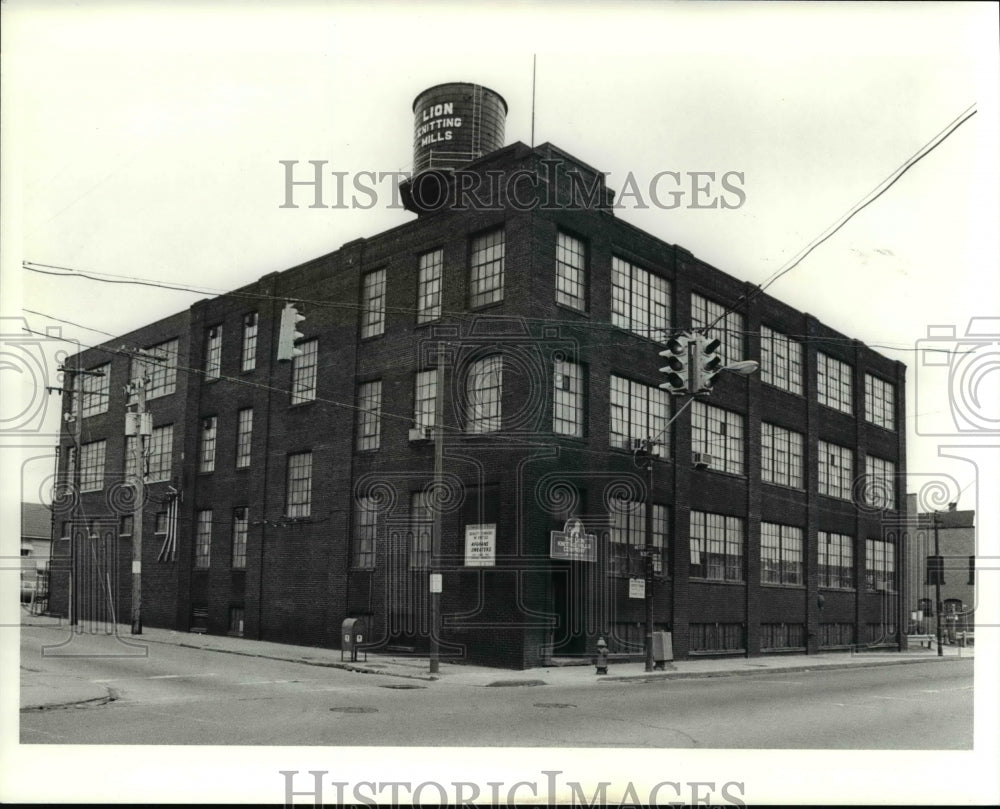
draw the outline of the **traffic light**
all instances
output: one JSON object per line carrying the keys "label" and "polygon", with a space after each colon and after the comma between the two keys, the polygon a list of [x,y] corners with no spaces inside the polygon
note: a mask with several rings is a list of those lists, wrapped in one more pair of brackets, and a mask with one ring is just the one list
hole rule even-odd
{"label": "traffic light", "polygon": [[692,377],[691,392],[695,394],[700,393],[710,393],[716,377],[722,368],[723,363],[719,350],[721,346],[721,341],[704,334],[696,334],[694,338],[695,343],[694,354],[691,364],[691,373]]}
{"label": "traffic light", "polygon": [[666,375],[666,381],[660,384],[659,388],[667,391],[672,394],[683,394],[689,392],[690,386],[690,348],[692,337],[690,333],[685,332],[669,338],[666,344],[667,348],[659,352],[659,356],[664,357],[667,364],[659,370]]}
{"label": "traffic light", "polygon": [[301,314],[293,303],[288,302],[282,310],[279,329],[277,356],[277,361],[289,361],[302,353],[295,346],[295,342],[304,336],[296,330],[298,323],[305,320],[305,316]]}

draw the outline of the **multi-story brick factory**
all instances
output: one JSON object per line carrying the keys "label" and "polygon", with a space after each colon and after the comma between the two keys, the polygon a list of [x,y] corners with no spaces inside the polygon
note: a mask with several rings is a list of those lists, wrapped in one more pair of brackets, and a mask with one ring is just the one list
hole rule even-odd
{"label": "multi-story brick factory", "polygon": [[[553,146],[502,145],[506,102],[488,88],[452,83],[423,92],[415,102],[414,177],[400,188],[412,221],[209,300],[67,360],[68,378],[80,395],[68,397],[59,466],[66,483],[56,502],[51,610],[81,619],[124,621],[132,609],[133,541],[141,535],[142,622],[151,625],[337,648],[345,618],[362,618],[367,648],[426,651],[431,628],[439,622],[440,657],[520,668],[592,653],[600,636],[618,653],[644,654],[646,595],[651,594],[654,630],[670,632],[674,657],[819,651],[899,643],[903,548],[898,538],[905,495],[904,366],[617,217],[603,174]],[[660,354],[669,338],[701,330],[719,340],[722,364],[756,360],[760,372],[746,376],[721,372],[709,395],[670,395]],[[143,508],[136,512],[132,481],[143,466]],[[431,582],[440,583],[440,622],[431,610]]]}

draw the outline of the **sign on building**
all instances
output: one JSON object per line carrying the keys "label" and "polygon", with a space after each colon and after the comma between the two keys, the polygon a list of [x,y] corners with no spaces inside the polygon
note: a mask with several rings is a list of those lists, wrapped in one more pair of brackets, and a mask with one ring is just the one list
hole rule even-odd
{"label": "sign on building", "polygon": [[645,599],[645,583],[644,579],[636,578],[629,578],[629,599]]}
{"label": "sign on building", "polygon": [[495,565],[496,545],[496,524],[480,524],[476,525],[467,525],[465,531],[465,565],[471,567],[486,566],[491,567]]}
{"label": "sign on building", "polygon": [[571,561],[581,561],[596,562],[596,535],[585,533],[583,523],[579,518],[571,517],[565,524],[562,531],[551,531],[550,536],[550,558],[555,559],[561,559]]}

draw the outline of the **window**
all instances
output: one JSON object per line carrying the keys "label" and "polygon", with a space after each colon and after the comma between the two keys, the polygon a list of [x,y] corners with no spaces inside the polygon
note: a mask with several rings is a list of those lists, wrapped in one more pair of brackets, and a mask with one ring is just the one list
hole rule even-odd
{"label": "window", "polygon": [[852,385],[852,366],[821,353],[817,353],[817,376],[818,398],[819,403],[848,414],[853,414]]}
{"label": "window", "polygon": [[237,507],[233,513],[232,558],[231,562],[233,569],[245,569],[246,564],[248,526],[248,509],[244,507]]}
{"label": "window", "polygon": [[431,561],[432,538],[433,522],[432,499],[429,492],[423,491],[411,492],[410,509],[410,531],[412,535],[412,543],[410,555],[410,567],[414,569],[430,569]]}
{"label": "window", "polygon": [[690,577],[722,581],[743,581],[744,533],[744,521],[740,518],[691,510],[690,515]]}
{"label": "window", "polygon": [[[155,428],[146,443],[144,463],[144,479],[148,482],[169,480],[171,476],[172,464],[173,425],[167,425]],[[136,444],[139,439],[135,436],[126,436],[125,459],[125,473],[126,479],[136,478]]]}
{"label": "window", "polygon": [[560,231],[557,236],[556,261],[556,302],[582,311],[586,311],[586,248],[582,241]]}
{"label": "window", "polygon": [[256,312],[245,314],[243,321],[243,338],[242,347],[241,370],[245,372],[254,371],[256,364],[256,357],[258,326],[258,316]]}
{"label": "window", "polygon": [[804,438],[802,434],[764,422],[761,426],[762,451],[761,464],[763,482],[796,488],[803,488],[803,448]]}
{"label": "window", "polygon": [[805,648],[805,628],[803,624],[763,623],[760,625],[761,631],[761,649],[769,649]]}
{"label": "window", "polygon": [[895,509],[895,466],[893,462],[869,455],[866,459],[866,479],[865,492],[868,505],[883,509]]}
{"label": "window", "polygon": [[967,584],[971,585],[975,585],[975,556],[971,554],[968,558],[968,579]]}
{"label": "window", "polygon": [[854,625],[850,623],[820,623],[820,645],[823,647],[846,646],[854,645]]}
{"label": "window", "polygon": [[364,569],[373,569],[375,565],[375,547],[377,535],[377,514],[378,500],[373,497],[362,497],[357,502],[356,508],[355,533],[353,548],[353,564],[355,568]]}
{"label": "window", "polygon": [[843,589],[853,589],[855,585],[854,578],[854,557],[853,538],[847,535],[821,531],[818,534],[818,565],[819,579],[818,583],[820,587]]}
{"label": "window", "polygon": [[894,388],[893,384],[866,373],[865,378],[865,416],[867,421],[888,430],[895,430],[895,405]]}
{"label": "window", "polygon": [[154,519],[154,534],[166,534],[168,529],[168,512],[165,511],[161,512],[156,512]]}
{"label": "window", "polygon": [[121,516],[119,524],[119,534],[122,536],[132,536],[134,529],[134,516],[130,514]]}
{"label": "window", "polygon": [[502,361],[502,356],[496,355],[478,360],[470,365],[466,381],[467,404],[466,429],[467,433],[483,433],[499,431],[501,427]]}
{"label": "window", "polygon": [[288,455],[287,477],[286,516],[294,518],[309,517],[311,510],[312,452],[307,452]]}
{"label": "window", "polygon": [[705,403],[696,399],[692,405],[692,452],[707,454],[711,458],[710,466],[715,469],[733,474],[744,475],[743,416]]}
{"label": "window", "polygon": [[195,564],[195,569],[209,569],[210,561],[212,526],[212,519],[213,513],[211,509],[197,511],[196,515]]}
{"label": "window", "polygon": [[553,432],[557,434],[578,437],[583,437],[584,406],[583,379],[582,368],[579,364],[563,360],[555,360],[553,372],[554,387],[553,394]]}
{"label": "window", "polygon": [[933,601],[929,598],[922,598],[918,600],[918,610],[922,612],[924,618],[934,617],[934,608]]}
{"label": "window", "polygon": [[762,522],[761,527],[761,582],[766,584],[799,585],[804,584],[803,569],[803,533],[801,528],[791,526]]}
{"label": "window", "polygon": [[866,589],[870,591],[895,591],[895,546],[890,542],[878,539],[867,539],[866,544]]}
{"label": "window", "polygon": [[689,652],[740,652],[745,651],[744,628],[742,624],[736,623],[690,623],[689,628]]}
{"label": "window", "polygon": [[762,382],[792,393],[801,395],[803,391],[803,345],[779,332],[761,325],[761,358],[760,369]]}
{"label": "window", "polygon": [[505,251],[505,233],[502,228],[474,238],[472,242],[470,272],[470,305],[474,308],[503,300]]}
{"label": "window", "polygon": [[236,468],[246,468],[250,466],[251,460],[252,442],[253,408],[246,408],[238,411],[237,419]]}
{"label": "window", "polygon": [[422,254],[419,258],[417,304],[418,315],[417,322],[422,323],[433,321],[441,316],[442,308],[442,288],[443,250],[438,249]]}
{"label": "window", "polygon": [[244,624],[245,608],[241,606],[231,606],[229,609],[229,621],[228,634],[232,636],[243,637],[244,633]]}
{"label": "window", "polygon": [[386,269],[381,269],[364,274],[362,282],[362,322],[361,337],[366,338],[380,335],[384,333],[385,325],[386,283]]}
{"label": "window", "polygon": [[[616,499],[612,501],[610,517],[611,523],[611,547],[612,565],[623,574],[637,575],[641,576],[644,569],[642,558],[636,551],[646,547],[646,506],[645,502]],[[655,573],[660,574],[665,568],[665,557],[667,545],[667,511],[665,505],[653,504],[652,544],[655,550],[653,557],[653,568]],[[636,562],[637,569],[629,570],[629,548],[634,549],[632,555]]]}
{"label": "window", "polygon": [[612,325],[631,331],[658,342],[665,342],[669,336],[671,299],[671,289],[669,281],[617,257],[612,257]]}
{"label": "window", "polygon": [[720,340],[720,355],[724,364],[743,359],[743,345],[744,319],[740,313],[727,310],[723,305],[694,293],[691,297],[691,317],[693,329],[708,327],[708,336]]}
{"label": "window", "polygon": [[316,395],[318,356],[318,339],[312,339],[298,343],[296,347],[300,353],[292,358],[291,406],[314,400]]}
{"label": "window", "polygon": [[209,381],[218,379],[221,372],[222,334],[222,324],[208,329],[205,347],[205,379]]}
{"label": "window", "polygon": [[[145,350],[150,358],[133,357],[131,363],[130,382],[137,382],[145,376],[147,380],[146,391],[147,400],[174,393],[176,388],[176,381],[178,357],[178,339],[173,339],[153,346]],[[133,393],[129,397],[129,403],[137,402],[137,397]]]}
{"label": "window", "polygon": [[199,455],[199,472],[206,473],[213,472],[215,468],[215,461],[217,434],[217,416],[203,418],[201,424],[201,437]]}
{"label": "window", "polygon": [[80,492],[97,491],[103,489],[106,455],[106,440],[102,440],[81,445],[80,453]]}
{"label": "window", "polygon": [[612,375],[610,379],[610,446],[632,450],[634,441],[652,438],[663,444],[668,455],[670,437],[667,427],[669,411],[669,395],[666,391],[621,377]]}
{"label": "window", "polygon": [[851,491],[853,479],[853,452],[848,448],[823,441],[819,441],[817,449],[818,459],[818,490],[820,494],[847,500],[851,500]]}
{"label": "window", "polygon": [[414,409],[414,426],[418,428],[431,429],[434,425],[436,398],[436,370],[417,372],[415,380]]}
{"label": "window", "polygon": [[358,391],[358,424],[357,447],[358,451],[378,450],[380,443],[381,380],[360,384]]}
{"label": "window", "polygon": [[81,403],[83,418],[107,412],[109,406],[110,392],[110,378],[111,364],[107,363],[80,375],[82,398]]}

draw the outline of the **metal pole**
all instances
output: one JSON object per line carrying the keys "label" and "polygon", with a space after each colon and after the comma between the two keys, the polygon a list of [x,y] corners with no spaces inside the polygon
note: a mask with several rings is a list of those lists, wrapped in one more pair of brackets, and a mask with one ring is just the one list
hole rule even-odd
{"label": "metal pole", "polygon": [[131,634],[136,635],[142,634],[141,602],[141,580],[143,525],[143,502],[145,495],[145,472],[144,468],[145,450],[145,432],[142,418],[146,411],[146,385],[148,376],[144,375],[138,382],[138,402],[136,411],[139,416],[137,440],[135,444],[135,480],[136,502],[133,521],[132,595],[131,612]]}
{"label": "metal pole", "polygon": [[937,652],[939,656],[943,656],[942,639],[941,612],[942,608],[940,587],[943,574],[943,563],[940,557],[938,523],[938,513],[935,511],[933,515],[935,550],[935,590],[936,612]]}
{"label": "metal pole", "polygon": [[[434,444],[434,484],[436,492],[440,492],[443,485],[443,436],[444,370],[444,342],[438,342],[435,390]],[[430,652],[429,673],[436,674],[439,670],[440,593],[434,591],[429,581],[430,597]],[[442,516],[440,508],[434,506],[433,513],[431,559],[431,582],[439,573],[439,558],[441,546]]]}
{"label": "metal pole", "polygon": [[76,602],[79,597],[77,575],[78,562],[77,543],[77,522],[80,518],[82,503],[81,491],[82,477],[81,471],[82,413],[83,392],[82,387],[82,365],[78,355],[76,373],[73,377],[72,392],[75,415],[74,428],[74,464],[73,473],[74,501],[73,516],[71,520],[70,541],[69,612],[69,622],[71,626],[77,625],[79,620],[79,609]]}
{"label": "metal pole", "polygon": [[654,571],[653,556],[654,551],[653,536],[653,482],[654,478],[653,449],[653,443],[650,437],[646,443],[648,481],[645,517],[645,551],[644,555],[645,565],[644,599],[645,603],[645,671],[649,672],[654,670],[653,649],[653,575]]}

